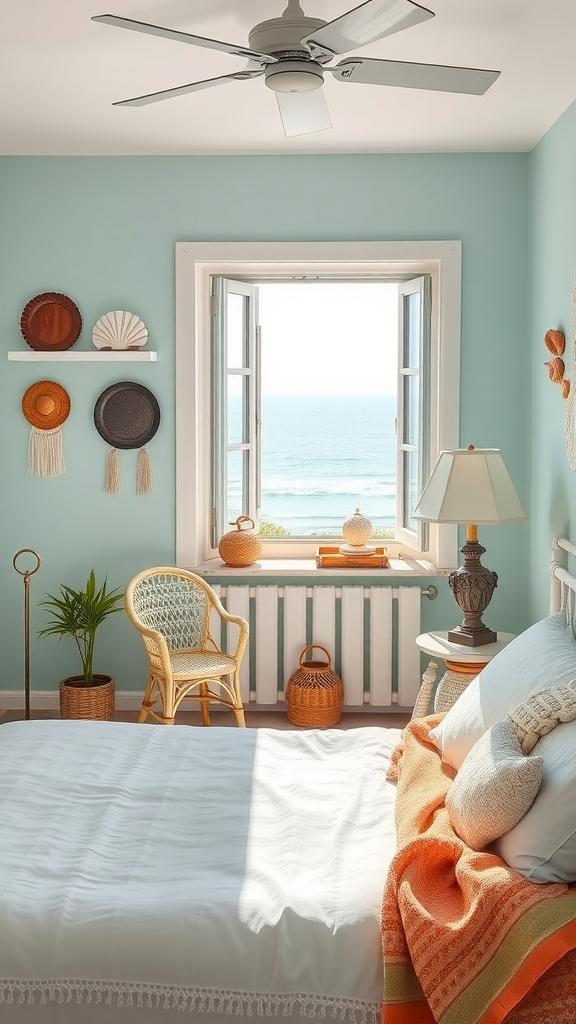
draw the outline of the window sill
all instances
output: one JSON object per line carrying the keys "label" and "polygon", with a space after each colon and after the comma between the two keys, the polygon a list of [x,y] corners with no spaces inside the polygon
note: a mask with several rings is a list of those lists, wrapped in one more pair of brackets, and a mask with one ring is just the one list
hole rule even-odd
{"label": "window sill", "polygon": [[208,560],[195,567],[189,567],[191,571],[203,576],[275,577],[280,576],[293,577],[314,576],[319,578],[350,576],[373,577],[445,576],[454,570],[437,568],[432,562],[423,559],[391,558],[388,569],[374,568],[345,568],[341,567],[317,568],[314,558],[290,559],[262,559],[249,566],[239,568],[229,566],[220,559]]}

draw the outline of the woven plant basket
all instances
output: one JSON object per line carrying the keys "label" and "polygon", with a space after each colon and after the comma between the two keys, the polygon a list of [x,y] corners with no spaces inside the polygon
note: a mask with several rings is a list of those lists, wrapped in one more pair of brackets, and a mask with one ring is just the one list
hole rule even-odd
{"label": "woven plant basket", "polygon": [[62,719],[82,719],[112,721],[114,717],[115,707],[115,681],[111,676],[94,674],[96,685],[88,687],[84,685],[84,676],[71,676],[59,682],[60,714]]}
{"label": "woven plant basket", "polygon": [[[304,648],[300,654],[298,670],[289,677],[286,693],[287,716],[290,722],[296,725],[315,728],[332,726],[340,721],[343,698],[343,688],[341,679],[331,670],[331,659],[327,650],[319,645],[312,644]],[[326,655],[327,661],[304,660],[307,651],[312,649],[319,649]]]}

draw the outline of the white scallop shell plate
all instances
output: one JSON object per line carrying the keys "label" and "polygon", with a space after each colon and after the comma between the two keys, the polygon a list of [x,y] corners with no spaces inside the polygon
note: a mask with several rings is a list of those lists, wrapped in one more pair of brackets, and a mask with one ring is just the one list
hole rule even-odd
{"label": "white scallop shell plate", "polygon": [[141,348],[148,341],[148,331],[142,320],[136,314],[126,311],[115,310],[105,314],[95,323],[92,334],[92,339],[96,348],[101,349],[123,350]]}

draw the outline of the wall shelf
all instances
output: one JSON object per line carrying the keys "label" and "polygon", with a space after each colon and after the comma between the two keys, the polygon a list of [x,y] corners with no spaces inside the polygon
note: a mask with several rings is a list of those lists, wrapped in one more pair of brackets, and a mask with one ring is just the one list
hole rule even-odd
{"label": "wall shelf", "polygon": [[8,352],[8,361],[38,362],[75,361],[82,362],[97,361],[158,362],[158,353],[154,351],[133,351],[115,350],[106,351],[94,349],[94,351],[29,351],[21,350]]}

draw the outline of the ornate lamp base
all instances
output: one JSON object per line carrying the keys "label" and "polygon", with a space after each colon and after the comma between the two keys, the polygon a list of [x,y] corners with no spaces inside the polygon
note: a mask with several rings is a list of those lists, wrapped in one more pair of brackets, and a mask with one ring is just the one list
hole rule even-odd
{"label": "ornate lamp base", "polygon": [[468,527],[468,540],[461,550],[464,556],[464,565],[449,575],[449,584],[455,599],[464,616],[462,623],[447,633],[448,641],[471,647],[497,642],[497,634],[482,623],[482,616],[490,601],[498,580],[497,574],[484,567],[480,560],[486,549],[474,537],[476,527]]}

